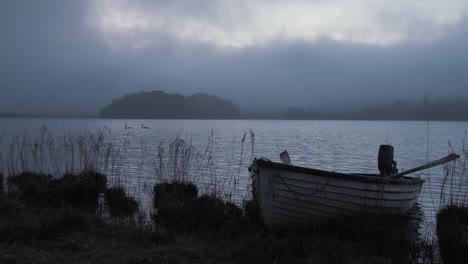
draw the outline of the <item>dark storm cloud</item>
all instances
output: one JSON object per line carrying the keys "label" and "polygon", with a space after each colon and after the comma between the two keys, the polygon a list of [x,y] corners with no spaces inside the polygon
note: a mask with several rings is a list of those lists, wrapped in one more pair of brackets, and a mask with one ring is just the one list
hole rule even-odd
{"label": "dark storm cloud", "polygon": [[422,100],[426,93],[435,98],[468,96],[468,55],[462,51],[468,43],[468,38],[460,26],[460,31],[455,32],[445,39],[425,45],[400,45],[396,47],[377,47],[359,44],[338,43],[328,40],[322,40],[313,44],[301,42],[264,46],[231,53],[204,54],[200,52],[188,56],[174,71],[179,73],[170,84],[182,92],[192,92],[202,90],[231,98],[242,105],[248,107],[258,106],[272,108],[282,108],[292,105],[321,108],[333,102],[339,105],[354,105],[361,102],[367,103],[401,99]]}
{"label": "dark storm cloud", "polygon": [[[2,38],[0,46],[2,77],[0,81],[2,93],[2,110],[12,110],[40,111],[55,110],[63,108],[67,110],[79,109],[78,100],[85,105],[94,98],[86,98],[83,94],[92,82],[105,82],[106,72],[95,72],[104,68],[102,60],[110,60],[103,53],[107,49],[97,40],[97,36],[84,25],[83,19],[86,9],[83,1],[21,1],[1,1],[0,27]],[[110,63],[105,63],[107,68]]]}
{"label": "dark storm cloud", "polygon": [[[468,55],[465,50],[468,43],[467,22],[462,20],[448,27],[433,40],[420,42],[412,40],[386,45],[348,41],[339,41],[330,36],[324,36],[311,40],[307,38],[276,38],[272,41],[252,42],[250,36],[231,39],[229,34],[208,34],[200,39],[184,38],[177,34],[188,24],[167,26],[167,21],[126,20],[125,14],[103,22],[106,26],[98,28],[92,23],[96,22],[94,1],[15,1],[0,2],[0,33],[2,37],[0,44],[0,111],[41,112],[96,112],[114,98],[129,92],[157,89],[188,94],[202,91],[231,99],[246,109],[283,109],[289,105],[324,108],[332,102],[337,105],[354,105],[358,103],[400,99],[422,99],[427,92],[433,97],[453,97],[468,96]],[[203,9],[192,0],[183,5],[176,5],[168,1],[139,1],[132,18],[142,10],[160,7],[165,10],[175,10],[176,15],[202,19],[207,24],[225,21],[224,31],[236,17],[225,18],[219,15],[223,1]],[[420,28],[419,34],[430,34],[432,30]],[[249,44],[241,47],[227,47],[223,45],[232,44]],[[153,22],[160,26],[155,31]]]}

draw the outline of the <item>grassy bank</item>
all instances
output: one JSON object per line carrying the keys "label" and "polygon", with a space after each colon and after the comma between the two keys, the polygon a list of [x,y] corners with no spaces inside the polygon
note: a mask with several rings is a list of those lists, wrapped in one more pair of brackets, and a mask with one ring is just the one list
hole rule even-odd
{"label": "grassy bank", "polygon": [[[160,143],[155,151],[143,150],[140,157],[154,160],[153,182],[140,181],[148,186],[150,204],[142,204],[137,192],[128,189],[124,177],[114,179],[124,170],[121,164],[129,157],[126,149],[127,139],[122,146],[114,146],[105,139],[106,133],[97,134],[69,135],[57,140],[44,127],[38,139],[16,137],[0,165],[4,166],[6,174],[0,204],[0,263],[432,263],[432,241],[421,240],[412,215],[405,215],[380,219],[365,217],[358,219],[346,219],[320,226],[310,226],[297,231],[267,230],[263,227],[256,203],[245,196],[244,201],[232,199],[233,195],[246,187],[239,184],[239,173],[230,175],[219,175],[212,158],[213,136],[208,140],[207,148],[199,152],[189,141],[178,137],[167,145]],[[239,157],[232,155],[232,161],[239,159],[238,167],[243,169],[245,157],[254,152],[254,135],[252,131],[242,137]],[[250,137],[251,149],[244,151],[244,142],[248,143]]]}
{"label": "grassy bank", "polygon": [[200,194],[196,186],[187,182],[168,182],[156,184],[153,189],[153,201],[155,209],[152,222],[143,222],[138,216],[138,203],[118,187],[107,188],[105,175],[89,171],[84,171],[78,174],[56,177],[32,173],[23,173],[7,178],[7,189],[0,202],[0,263],[422,263],[429,263],[431,259],[431,245],[418,239],[417,230],[405,216],[383,219],[351,219],[293,232],[265,230],[260,222],[254,201],[245,201],[242,207],[225,201],[214,194]]}

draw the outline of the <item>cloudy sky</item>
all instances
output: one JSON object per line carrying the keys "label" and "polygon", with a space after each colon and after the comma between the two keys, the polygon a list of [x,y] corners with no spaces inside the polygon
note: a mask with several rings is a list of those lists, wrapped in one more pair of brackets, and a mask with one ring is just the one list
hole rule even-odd
{"label": "cloudy sky", "polygon": [[427,92],[432,98],[447,98],[468,97],[468,1],[464,0],[283,0],[88,0],[1,0],[0,8],[0,111],[37,112],[94,113],[115,98],[130,92],[156,90],[187,95],[197,92],[204,92],[230,99],[246,110],[282,110],[288,106],[324,108],[329,104],[350,106],[358,104],[400,99],[421,100]]}

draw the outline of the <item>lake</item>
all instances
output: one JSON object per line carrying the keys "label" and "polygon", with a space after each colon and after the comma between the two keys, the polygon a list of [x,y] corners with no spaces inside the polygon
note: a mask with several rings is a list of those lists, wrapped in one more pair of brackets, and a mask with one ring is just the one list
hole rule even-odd
{"label": "lake", "polygon": [[[7,174],[8,160],[12,140],[17,136],[35,138],[39,136],[41,127],[46,127],[49,133],[58,138],[62,136],[101,131],[105,136],[105,141],[112,144],[118,153],[114,157],[119,163],[110,171],[112,183],[120,182],[149,209],[151,205],[151,189],[159,174],[157,160],[161,146],[168,155],[170,148],[170,144],[177,136],[193,147],[190,169],[191,176],[203,178],[204,190],[233,190],[226,193],[231,199],[238,202],[249,196],[249,185],[248,166],[254,157],[279,161],[279,154],[286,149],[289,153],[293,164],[320,169],[344,172],[376,173],[378,148],[382,144],[392,144],[395,148],[395,159],[400,170],[408,169],[445,156],[450,152],[449,141],[457,154],[462,154],[464,137],[468,128],[468,122],[404,121],[300,121],[278,120],[123,120],[83,119],[0,119],[0,134],[3,157],[1,169]],[[443,178],[443,166],[415,174],[426,180],[419,202],[423,215],[424,227],[433,231],[434,215],[439,207],[440,190]]]}

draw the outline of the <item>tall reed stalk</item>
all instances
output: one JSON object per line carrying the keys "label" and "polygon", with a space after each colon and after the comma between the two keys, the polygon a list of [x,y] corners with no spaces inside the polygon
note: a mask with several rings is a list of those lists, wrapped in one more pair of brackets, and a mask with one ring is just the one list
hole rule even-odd
{"label": "tall reed stalk", "polygon": [[[81,171],[88,170],[107,172],[112,168],[111,164],[117,156],[119,149],[114,149],[113,143],[104,141],[109,131],[101,130],[94,133],[86,132],[81,132],[72,134],[68,134],[58,137],[54,136],[46,127],[41,127],[39,136],[35,138],[26,133],[14,136],[7,149],[6,170],[9,176],[24,172],[30,171],[43,174],[59,175]],[[3,161],[3,151],[0,151],[1,158]]]}
{"label": "tall reed stalk", "polygon": [[[466,146],[466,132],[464,137],[461,143],[461,148],[459,152],[461,157],[457,160],[453,162],[449,163],[444,166],[444,176],[442,181],[442,185],[439,200],[439,206],[441,207],[463,205],[468,206],[468,175],[467,170],[468,166],[468,150]],[[456,152],[453,147],[449,141],[449,147],[452,152]]]}
{"label": "tall reed stalk", "polygon": [[[440,207],[437,214],[437,222],[436,229],[441,258],[446,263],[468,263],[468,253],[466,250],[468,246],[468,185],[467,172],[468,152],[465,147],[466,137],[466,132],[465,137],[462,142],[461,158],[452,164],[448,165],[444,169],[445,174],[443,180],[440,198]],[[450,147],[453,153],[452,145],[449,143]]]}
{"label": "tall reed stalk", "polygon": [[[157,145],[150,144],[150,139],[143,139],[137,141],[134,134],[127,133],[119,138],[114,137],[109,129],[103,129],[92,132],[87,131],[70,133],[59,136],[53,135],[46,127],[42,127],[36,137],[26,133],[16,135],[8,142],[0,137],[0,172],[5,171],[4,176],[15,175],[24,172],[32,172],[51,175],[57,177],[66,174],[72,174],[84,171],[94,171],[106,174],[110,185],[124,187],[127,193],[140,200],[143,210],[152,211],[152,186],[157,183],[178,181],[193,182],[199,189],[201,194],[207,194],[214,195],[228,201],[239,203],[250,195],[250,182],[246,170],[254,152],[255,136],[251,130],[238,137],[234,135],[231,148],[219,145],[216,140],[216,136],[213,131],[208,135],[205,147],[195,146],[190,137],[184,137],[179,134],[172,139],[161,140]],[[220,157],[221,150],[231,152],[225,157]],[[219,159],[228,160],[228,164],[219,164]]]}
{"label": "tall reed stalk", "polygon": [[[225,167],[218,167],[215,160],[214,153],[217,144],[213,132],[209,136],[205,147],[201,151],[193,145],[191,139],[185,139],[178,135],[169,143],[160,143],[157,148],[157,152],[154,160],[156,183],[167,182],[190,182],[195,184],[200,189],[202,193],[214,195],[228,201],[232,201],[235,194],[239,197],[245,197],[249,191],[249,186],[240,186],[241,178],[245,176],[241,173],[247,169],[246,158],[249,151],[244,148],[247,141],[247,135],[250,135],[250,160],[253,156],[254,146],[254,133],[250,129],[249,134],[245,133],[238,144],[240,148],[237,152],[238,156],[234,154],[235,150],[233,148],[230,158],[231,159]],[[237,159],[236,168],[232,169],[232,162]],[[241,200],[237,198],[237,203]]]}

